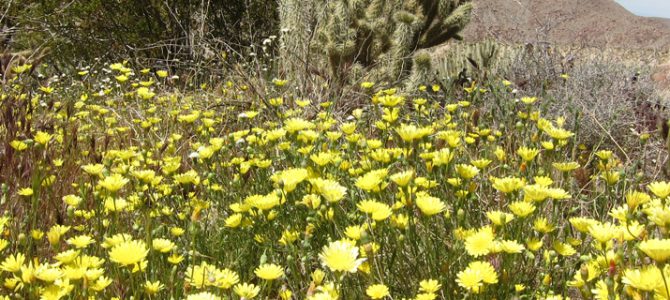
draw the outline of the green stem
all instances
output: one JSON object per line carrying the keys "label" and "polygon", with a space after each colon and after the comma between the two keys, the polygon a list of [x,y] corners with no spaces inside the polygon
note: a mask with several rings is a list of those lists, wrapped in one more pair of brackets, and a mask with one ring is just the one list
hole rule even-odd
{"label": "green stem", "polygon": [[664,273],[664,266],[659,266],[660,271],[662,276],[665,289],[666,293],[666,295],[670,295],[670,288],[669,290],[668,285],[666,277]]}

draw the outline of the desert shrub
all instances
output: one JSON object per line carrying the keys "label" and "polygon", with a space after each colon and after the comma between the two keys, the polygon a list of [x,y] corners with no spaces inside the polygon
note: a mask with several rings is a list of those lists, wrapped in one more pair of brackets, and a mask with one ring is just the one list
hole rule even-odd
{"label": "desert shrub", "polygon": [[[573,130],[581,130],[581,142],[595,148],[601,145],[617,148],[620,153],[627,152],[635,153],[640,150],[639,134],[654,132],[665,116],[662,110],[665,106],[650,77],[653,67],[663,55],[653,51],[631,51],[567,47],[536,44],[513,46],[488,41],[479,43],[448,45],[434,54],[438,66],[436,75],[448,86],[461,79],[460,83],[485,82],[492,78],[506,78],[519,95],[538,95],[546,100],[545,105],[552,114],[564,116]],[[482,104],[489,109],[497,109],[488,105],[497,101],[489,99]]]}
{"label": "desert shrub", "polygon": [[47,46],[52,48],[52,62],[67,65],[81,66],[85,63],[93,63],[94,59],[113,60],[120,58],[143,61],[150,59],[154,64],[156,59],[164,64],[209,61],[219,56],[222,50],[242,51],[252,44],[259,44],[269,36],[278,34],[276,2],[272,1],[84,1],[66,2],[65,1],[14,1],[2,10],[3,34],[6,40],[3,48],[15,51]]}
{"label": "desert shrub", "polygon": [[633,153],[639,150],[639,134],[654,132],[662,116],[659,109],[663,104],[650,78],[655,56],[640,51],[635,58],[626,58],[621,51],[612,51],[597,49],[582,49],[562,52],[556,49],[541,57],[530,55],[526,52],[516,60],[517,64],[513,66],[511,78],[516,82],[528,84],[520,90],[531,91],[543,95],[550,100],[549,109],[554,113],[563,115],[580,127],[584,143],[594,146],[602,144],[617,148],[620,153],[629,151]]}

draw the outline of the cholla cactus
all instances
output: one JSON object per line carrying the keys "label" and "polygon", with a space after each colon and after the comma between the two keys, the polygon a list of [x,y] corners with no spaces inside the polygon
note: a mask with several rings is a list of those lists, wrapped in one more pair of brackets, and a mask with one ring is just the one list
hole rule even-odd
{"label": "cholla cactus", "polygon": [[[350,70],[362,67],[378,80],[398,81],[407,77],[412,69],[425,70],[424,65],[420,68],[413,68],[413,64],[417,60],[414,56],[417,51],[435,46],[452,39],[460,39],[459,33],[468,22],[472,6],[469,0],[303,0],[302,5],[319,7],[322,11],[320,22],[316,29],[316,39],[309,44],[314,53],[325,53],[333,78],[339,81],[346,81]],[[299,39],[300,35],[293,35]]]}

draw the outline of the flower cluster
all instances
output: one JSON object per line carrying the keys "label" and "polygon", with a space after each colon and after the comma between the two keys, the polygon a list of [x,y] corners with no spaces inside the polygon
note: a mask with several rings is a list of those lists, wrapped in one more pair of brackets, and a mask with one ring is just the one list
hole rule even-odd
{"label": "flower cluster", "polygon": [[[502,299],[559,299],[573,295],[599,299],[668,299],[670,268],[670,184],[641,173],[613,152],[580,144],[578,128],[569,128],[564,118],[545,115],[540,97],[517,97],[509,82],[498,79],[449,92],[437,86],[403,93],[398,89],[380,89],[372,82],[363,83],[358,91],[370,101],[346,114],[337,111],[333,102],[295,97],[289,81],[277,79],[262,102],[247,84],[230,81],[189,91],[176,89],[168,70],[134,70],[126,63],[114,63],[100,72],[86,69],[71,79],[34,89],[21,74],[2,90],[0,105],[13,104],[24,117],[0,128],[9,150],[0,161],[16,166],[2,187],[0,229],[0,294],[23,299],[141,298],[146,299],[453,299],[467,296]],[[244,108],[229,104],[236,101],[249,102]],[[486,99],[499,107],[485,110]]]}

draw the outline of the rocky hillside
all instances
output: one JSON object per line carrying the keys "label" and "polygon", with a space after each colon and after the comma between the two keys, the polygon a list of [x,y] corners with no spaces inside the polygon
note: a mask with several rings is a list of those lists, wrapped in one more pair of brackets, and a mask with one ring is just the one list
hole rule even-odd
{"label": "rocky hillside", "polygon": [[473,0],[476,6],[471,23],[464,33],[465,39],[471,41],[491,38],[501,41],[520,43],[531,42],[549,42],[559,44],[574,44],[601,47],[615,47],[639,49],[667,49],[670,45],[670,20],[666,19],[639,17],[628,11],[613,0]]}

